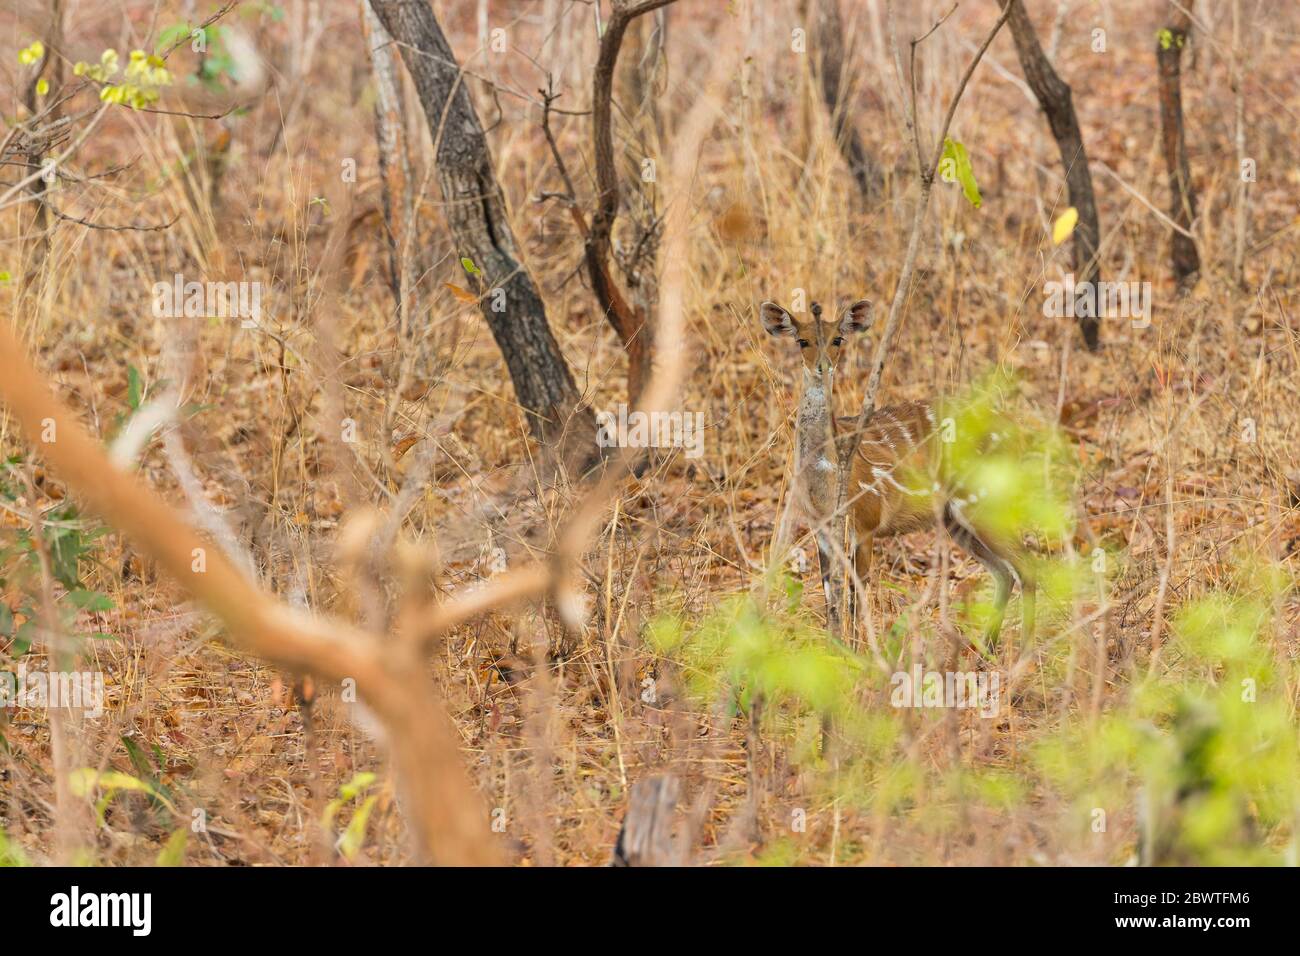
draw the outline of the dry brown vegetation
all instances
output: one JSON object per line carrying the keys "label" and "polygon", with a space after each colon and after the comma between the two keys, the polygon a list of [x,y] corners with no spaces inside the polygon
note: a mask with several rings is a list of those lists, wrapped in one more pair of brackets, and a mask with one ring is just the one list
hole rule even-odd
{"label": "dry brown vegetation", "polygon": [[[682,822],[697,861],[905,864],[1124,863],[1139,842],[1135,802],[1117,803],[1104,834],[1033,763],[1038,743],[1124,707],[1145,679],[1217,682],[1215,669],[1187,660],[1170,631],[1177,608],[1233,583],[1252,559],[1296,575],[1300,342],[1295,312],[1299,17],[1292,7],[1241,3],[1251,22],[1243,82],[1247,155],[1256,161],[1242,285],[1233,276],[1236,185],[1230,4],[1200,7],[1182,77],[1201,276],[1180,296],[1169,263],[1169,192],[1160,145],[1155,45],[1163,4],[1074,0],[1054,48],[1055,69],[1071,84],[1097,187],[1103,279],[1152,283],[1151,327],[1104,319],[1099,353],[1085,352],[1072,321],[1043,315],[1043,285],[1072,268],[1051,227],[1067,205],[1058,152],[1022,78],[1009,34],[997,37],[966,91],[950,132],[969,149],[984,203],[972,209],[955,183],[936,182],[905,317],[884,379],[884,402],[952,394],[996,369],[1014,372],[1033,419],[1059,422],[1080,465],[1072,552],[1104,548],[1114,562],[1106,586],[1066,611],[1075,621],[1030,660],[1025,681],[994,722],[970,713],[904,713],[896,769],[871,764],[839,793],[799,733],[768,725],[755,739],[745,718],[687,695],[680,670],[645,640],[657,615],[702,621],[728,596],[758,589],[785,502],[798,378],[795,355],[764,335],[754,309],[764,298],[890,302],[917,191],[882,1],[844,4],[848,116],[884,175],[879,198],[864,201],[838,149],[806,56],[790,46],[807,13],[796,0],[672,4],[651,118],[615,114],[617,145],[663,163],[724,34],[740,37],[745,55],[686,192],[656,198],[690,208],[683,408],[705,412],[705,455],[660,454],[612,505],[582,563],[588,617],[576,635],[545,605],[498,611],[458,628],[435,646],[430,667],[504,857],[534,865],[607,863],[632,783],[666,769],[683,781]],[[58,219],[41,238],[30,203],[3,209],[4,313],[89,430],[109,443],[137,407],[178,392],[187,412],[178,434],[200,495],[187,495],[167,441],[153,437],[138,454],[139,476],[200,523],[220,514],[263,583],[286,602],[389,631],[413,582],[448,597],[547,553],[584,486],[557,479],[529,435],[499,353],[475,305],[461,300],[467,277],[443,227],[425,124],[408,96],[425,314],[404,343],[394,311],[372,116],[373,88],[355,4],[285,1],[283,19],[245,2],[222,19],[249,35],[270,68],[265,90],[203,95],[181,81],[196,65],[184,47],[167,62],[179,81],[160,107],[205,116],[248,104],[219,120],[112,108],[74,155],[54,207],[100,226],[170,226],[112,231]],[[106,674],[109,707],[101,719],[68,718],[67,766],[118,770],[167,788],[172,808],[133,792],[110,800],[101,822],[84,799],[60,816],[52,747],[60,728],[40,713],[0,712],[0,827],[29,859],[149,864],[202,807],[207,831],[188,833],[187,864],[402,863],[414,857],[379,723],[342,688],[299,679],[219,643],[216,626],[121,535],[95,539],[81,573],[113,606],[77,613],[79,668]],[[592,3],[491,0],[488,26],[506,30],[506,53],[480,37],[476,3],[434,3],[475,97],[526,260],[579,389],[599,411],[626,400],[627,360],[587,286],[581,240],[563,203],[537,198],[561,187],[540,123],[546,71],[562,94],[551,122],[584,205],[593,197],[589,101],[597,44]],[[943,611],[928,586],[945,567],[953,602],[985,586],[979,567],[922,532],[877,545],[872,610],[881,633],[910,605],[929,628]],[[965,65],[999,13],[993,0],[966,0],[918,51],[916,82],[922,135],[928,143]],[[263,322],[154,318],[151,287],[173,276],[263,282]],[[103,48],[150,48],[169,19],[142,3],[80,3],[65,37],[67,61],[97,61]],[[69,489],[35,459],[8,472],[21,493],[0,512],[0,546],[64,503]],[[921,785],[903,808],[874,799],[904,764],[926,781],[959,769],[1015,782],[1014,800]],[[1286,589],[1262,638],[1294,719],[1300,602]],[[35,10],[19,9],[0,58],[13,83],[5,118],[21,114],[16,50],[38,36]],[[838,373],[840,414],[858,410],[871,357],[863,341]],[[392,548],[377,556],[367,543],[403,486],[416,489]],[[899,4],[898,37],[922,35],[951,4]],[[378,795],[358,847],[334,845],[365,796]],[[321,826],[327,806],[362,771],[378,779]],[[16,611],[29,585],[8,557],[2,599]],[[1029,0],[1029,11],[1047,48],[1058,4]],[[6,457],[27,447],[11,421],[0,423]],[[0,639],[0,666],[12,670],[18,656],[13,635]],[[38,639],[23,660],[42,667],[53,649]],[[823,613],[810,568],[805,610]],[[337,440],[342,418],[355,421],[355,444]],[[339,181],[345,159],[356,159],[357,183]],[[807,831],[790,831],[793,810],[806,810]],[[887,707],[888,693],[862,691],[869,706]],[[1093,28],[1106,29],[1106,52],[1093,52]]]}

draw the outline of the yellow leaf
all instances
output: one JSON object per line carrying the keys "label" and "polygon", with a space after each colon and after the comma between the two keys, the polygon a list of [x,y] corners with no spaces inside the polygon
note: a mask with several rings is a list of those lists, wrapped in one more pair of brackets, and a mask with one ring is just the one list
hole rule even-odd
{"label": "yellow leaf", "polygon": [[86,797],[98,787],[129,790],[140,792],[151,792],[152,788],[145,782],[124,773],[113,770],[98,772],[92,768],[82,768],[70,772],[68,778],[71,791],[78,797]]}
{"label": "yellow leaf", "polygon": [[336,845],[343,856],[349,860],[353,859],[361,849],[364,843],[369,816],[378,798],[373,796],[367,798],[355,812],[344,833],[338,840]]}
{"label": "yellow leaf", "polygon": [[19,51],[18,56],[19,63],[22,65],[34,65],[39,62],[44,56],[45,51],[43,44],[39,41],[35,41],[26,48]]}
{"label": "yellow leaf", "polygon": [[477,296],[470,292],[462,288],[451,283],[444,282],[444,284],[460,302],[473,303],[477,302]]}
{"label": "yellow leaf", "polygon": [[399,439],[393,447],[392,452],[395,461],[400,461],[409,449],[421,440],[421,436],[417,434],[410,434]]}
{"label": "yellow leaf", "polygon": [[150,783],[119,771],[107,770],[101,772],[87,767],[69,771],[68,780],[70,789],[74,795],[83,798],[89,796],[97,790],[105,790],[105,801],[112,796],[114,792],[121,790],[145,793],[157,799],[174,812],[175,808],[171,801]]}
{"label": "yellow leaf", "polygon": [[1078,210],[1074,207],[1068,207],[1056,221],[1053,227],[1053,245],[1060,245],[1073,233],[1078,221]]}

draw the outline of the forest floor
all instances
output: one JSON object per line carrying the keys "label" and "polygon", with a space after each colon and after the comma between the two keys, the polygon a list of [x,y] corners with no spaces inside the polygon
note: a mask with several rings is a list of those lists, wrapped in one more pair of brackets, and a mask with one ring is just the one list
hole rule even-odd
{"label": "forest floor", "polygon": [[[1116,4],[1066,23],[1055,65],[1072,85],[1098,193],[1105,279],[1149,283],[1151,324],[1103,320],[1101,351],[1086,353],[1069,319],[1046,316],[1044,285],[1070,271],[1069,246],[1053,246],[1052,225],[1068,204],[1055,143],[1023,86],[1010,36],[998,37],[965,94],[951,133],[968,147],[984,201],[973,209],[955,183],[937,183],[905,321],[883,385],[886,403],[954,394],[997,369],[1014,375],[1024,424],[1059,429],[1078,469],[1066,552],[1107,555],[1101,586],[1053,613],[1016,693],[991,721],[972,711],[894,711],[869,757],[820,755],[805,712],[774,705],[754,742],[743,709],[695,697],[685,664],[650,639],[666,619],[698,626],[736,595],[767,596],[765,567],[792,567],[807,587],[794,619],[812,624],[824,613],[813,547],[800,537],[793,565],[769,550],[786,501],[799,377],[795,350],[763,333],[756,304],[798,296],[838,305],[866,295],[883,316],[897,280],[916,190],[886,38],[854,16],[852,122],[886,174],[881,199],[867,204],[857,194],[789,33],[797,11],[782,0],[779,14],[746,17],[747,4],[674,8],[657,122],[638,132],[656,156],[692,98],[714,30],[742,30],[752,53],[701,159],[692,191],[685,409],[705,414],[703,456],[664,453],[617,503],[585,562],[591,621],[569,647],[554,617],[533,608],[497,613],[454,632],[439,648],[430,671],[461,735],[464,756],[510,857],[530,865],[607,863],[632,783],[651,772],[677,772],[698,861],[869,864],[1125,864],[1137,853],[1142,760],[1111,780],[1061,781],[1047,755],[1132,714],[1145,686],[1218,688],[1226,670],[1185,650],[1176,631],[1178,610],[1215,593],[1238,593],[1262,565],[1285,576],[1257,639],[1278,672],[1266,690],[1282,702],[1294,751],[1300,599],[1294,589],[1300,528],[1300,318],[1295,315],[1300,23],[1291,9],[1253,32],[1246,69],[1247,150],[1254,163],[1244,287],[1232,277],[1237,168],[1226,12],[1185,54],[1184,97],[1203,271],[1190,291],[1177,291],[1169,262],[1168,191],[1159,138],[1153,5]],[[365,57],[349,10],[334,10],[308,61],[245,115],[229,118],[230,151],[209,191],[201,157],[219,124],[122,110],[105,121],[78,161],[85,175],[131,164],[74,208],[105,222],[176,222],[165,231],[103,231],[60,222],[30,286],[4,285],[0,299],[65,398],[107,442],[137,410],[184,382],[183,442],[206,500],[222,512],[265,583],[292,603],[369,621],[392,621],[394,589],[361,587],[341,545],[350,521],[428,468],[401,538],[441,555],[443,592],[455,593],[544,550],[581,489],[548,483],[484,320],[450,288],[466,280],[441,223],[435,179],[424,178],[429,308],[410,344],[399,340],[389,281]],[[150,864],[182,830],[188,864],[402,863],[412,856],[378,724],[340,688],[309,687],[222,644],[216,629],[118,535],[78,517],[83,585],[108,601],[76,612],[82,668],[106,675],[108,711],[76,727],[75,764],[148,779],[169,801],[121,791],[84,827],[83,852],[101,864]],[[460,58],[530,100],[473,86],[524,254],[579,387],[599,411],[626,401],[623,352],[593,304],[568,210],[535,198],[557,182],[533,95],[544,79],[527,57],[478,54],[473,16],[446,6],[443,24]],[[57,854],[50,728],[2,713],[0,827],[33,860]],[[931,667],[942,657],[935,534],[920,532],[876,543],[872,601],[875,629],[910,628]],[[263,323],[154,318],[151,288],[176,273],[264,283]],[[931,132],[995,5],[966,3],[917,52],[923,136]],[[595,46],[586,9],[546,48],[525,3],[499,3],[514,45],[557,71],[566,109],[585,110]],[[841,415],[859,408],[875,333],[847,353],[837,377]],[[559,141],[590,202],[588,117],[558,117]],[[329,387],[337,387],[356,435],[344,474],[330,462]],[[139,475],[173,501],[185,501],[163,441],[139,454]],[[69,42],[78,59],[120,42],[120,14],[79,23]],[[238,13],[276,63],[300,63],[307,41]],[[981,567],[954,550],[945,586],[957,604],[989,587]],[[339,216],[351,216],[340,274],[318,274],[325,239]],[[21,277],[35,255],[9,212],[9,272]],[[66,490],[37,469],[35,504],[57,518]],[[900,23],[899,36],[918,34],[944,10],[923,2]],[[867,683],[856,691],[868,716],[885,710],[889,689]],[[0,515],[0,534],[25,526],[27,491]],[[338,169],[355,157],[359,180],[343,201]],[[343,356],[336,375],[317,359],[321,340]],[[1279,853],[1293,834],[1276,824],[1262,842]],[[7,575],[5,603],[20,607],[22,576]],[[1045,38],[1054,5],[1029,4]],[[7,670],[23,650],[12,636],[0,640]],[[20,454],[21,437],[2,425],[3,454]],[[420,170],[430,145],[413,109]],[[48,650],[38,640],[21,659],[40,668]],[[1007,655],[1023,636],[1008,623]]]}

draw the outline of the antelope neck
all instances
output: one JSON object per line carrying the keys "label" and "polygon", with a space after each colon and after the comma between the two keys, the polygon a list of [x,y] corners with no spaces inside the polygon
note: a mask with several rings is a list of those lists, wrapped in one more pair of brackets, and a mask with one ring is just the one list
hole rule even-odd
{"label": "antelope neck", "polygon": [[804,385],[798,411],[797,426],[797,451],[801,469],[807,467],[834,468],[836,457],[834,434],[834,418],[831,412],[831,399],[832,383],[831,372],[820,378],[810,374],[805,370]]}

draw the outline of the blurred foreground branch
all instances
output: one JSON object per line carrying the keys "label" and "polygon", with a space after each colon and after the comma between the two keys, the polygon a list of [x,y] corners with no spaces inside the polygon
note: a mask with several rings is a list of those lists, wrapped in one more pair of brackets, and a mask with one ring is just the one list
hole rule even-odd
{"label": "blurred foreground branch", "polygon": [[295,673],[308,673],[337,685],[350,679],[386,727],[399,773],[404,781],[415,831],[423,848],[439,863],[473,865],[493,864],[499,856],[482,807],[459,761],[459,741],[447,715],[435,700],[420,659],[337,620],[311,615],[287,606],[253,584],[235,565],[138,479],[113,466],[103,448],[52,393],[49,385],[26,359],[25,351],[7,324],[0,326],[0,396],[44,459],[92,509],[157,561],[163,571],[223,621],[233,645]]}
{"label": "blurred foreground branch", "polygon": [[[575,585],[577,560],[644,449],[621,448],[563,530],[553,560],[512,571],[485,587],[424,611],[401,641],[385,641],[344,621],[296,610],[255,585],[223,554],[138,478],[116,467],[100,443],[84,428],[30,362],[12,327],[0,323],[0,396],[42,458],[83,502],[155,560],[163,571],[222,621],[234,646],[291,672],[311,674],[323,683],[340,684],[349,678],[384,725],[422,854],[444,865],[487,865],[501,859],[483,807],[460,761],[458,736],[425,674],[425,655],[429,640],[476,616],[507,604],[554,592],[567,625],[576,626],[581,620],[581,598]],[[663,362],[643,393],[642,407],[651,411],[672,408],[684,376],[684,287],[692,173],[703,142],[717,115],[721,88],[735,66],[735,41],[720,51],[708,83],[682,125],[669,165],[668,182],[680,189],[665,218],[665,266],[660,304],[660,323],[666,337]]]}

